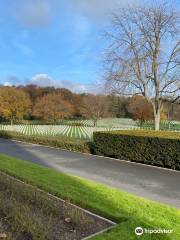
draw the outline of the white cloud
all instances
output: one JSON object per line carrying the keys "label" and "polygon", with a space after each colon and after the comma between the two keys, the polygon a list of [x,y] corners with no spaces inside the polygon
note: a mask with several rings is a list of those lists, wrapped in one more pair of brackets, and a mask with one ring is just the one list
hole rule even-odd
{"label": "white cloud", "polygon": [[88,86],[87,84],[83,84],[75,82],[68,80],[61,80],[58,85],[60,86],[58,87],[67,88],[71,90],[71,91],[79,93],[82,92],[87,92],[88,90]]}
{"label": "white cloud", "polygon": [[13,85],[9,82],[4,82],[3,85],[7,87],[11,87]]}
{"label": "white cloud", "polygon": [[34,84],[38,86],[44,87],[48,86],[52,86],[62,88],[66,88],[72,91],[72,92],[81,93],[85,92],[98,93],[103,92],[103,90],[104,90],[102,85],[96,83],[88,84],[84,84],[67,80],[56,80],[47,74],[43,73],[42,73],[34,75],[28,83],[29,84]]}
{"label": "white cloud", "polygon": [[30,84],[34,84],[42,87],[48,86],[52,86],[56,83],[55,82],[48,74],[40,73],[41,74],[37,74],[33,76],[29,82]]}

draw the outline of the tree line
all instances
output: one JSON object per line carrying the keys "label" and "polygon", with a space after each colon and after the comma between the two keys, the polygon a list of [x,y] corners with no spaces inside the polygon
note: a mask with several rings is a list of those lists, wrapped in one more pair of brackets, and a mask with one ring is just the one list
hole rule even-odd
{"label": "tree line", "polygon": [[[3,122],[18,123],[23,120],[35,120],[54,123],[55,125],[59,120],[66,119],[92,119],[95,127],[100,118],[114,117],[121,118],[132,118],[142,123],[148,120],[153,120],[153,109],[151,105],[144,97],[140,96],[126,97],[115,94],[104,95],[82,94],[73,93],[69,90],[64,88],[44,87],[39,87],[35,85],[26,85],[28,86],[0,87],[0,121]],[[161,112],[161,118],[171,120],[180,120],[180,104],[169,103],[164,103],[165,106]]]}

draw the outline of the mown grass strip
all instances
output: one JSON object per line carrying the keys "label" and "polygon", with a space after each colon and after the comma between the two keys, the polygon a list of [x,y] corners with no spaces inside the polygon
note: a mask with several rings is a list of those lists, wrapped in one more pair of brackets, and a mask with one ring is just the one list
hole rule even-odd
{"label": "mown grass strip", "polygon": [[0,138],[10,139],[17,140],[25,142],[38,144],[55,147],[72,151],[76,151],[81,152],[88,153],[92,151],[93,151],[93,149],[92,142],[84,141],[86,140],[76,139],[70,138],[62,136],[39,136],[41,135],[35,136],[30,136],[18,133],[19,132],[5,131],[0,131]]}
{"label": "mown grass strip", "polygon": [[134,229],[138,226],[149,229],[173,229],[173,234],[145,234],[141,236],[141,239],[156,240],[165,240],[169,239],[176,240],[180,240],[180,210],[171,207],[138,197],[132,195],[125,192],[96,183],[91,181],[61,173],[51,169],[4,155],[0,155],[0,170],[16,177],[26,182],[30,183],[58,196],[64,199],[66,199],[78,205],[110,219],[119,223],[117,227],[114,229],[92,239],[101,240],[127,240],[140,239],[134,234]]}

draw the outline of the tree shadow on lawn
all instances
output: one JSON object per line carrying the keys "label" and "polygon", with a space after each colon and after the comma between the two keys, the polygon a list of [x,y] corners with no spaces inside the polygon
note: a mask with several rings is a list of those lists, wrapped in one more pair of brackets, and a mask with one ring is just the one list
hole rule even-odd
{"label": "tree shadow on lawn", "polygon": [[[39,164],[47,167],[51,167],[51,163],[43,160],[42,157],[38,157],[38,154],[36,154],[31,151],[31,147],[33,146],[33,149],[36,145],[37,144],[32,144],[34,145],[24,142],[18,142],[18,140],[11,140],[9,137],[8,139],[0,138],[0,153],[2,153],[6,155],[18,158],[27,161]],[[25,146],[24,148],[22,147]]]}
{"label": "tree shadow on lawn", "polygon": [[[55,170],[46,167],[15,159],[10,159],[2,155],[0,158],[0,170],[5,172],[51,193],[75,204],[79,206],[87,209],[95,213],[108,218],[120,224],[118,227],[108,233],[104,239],[117,239],[120,233],[130,239],[137,239],[134,233],[134,229],[138,226],[145,227],[150,229],[165,228],[171,229],[172,228],[178,231],[178,226],[180,230],[180,217],[178,220],[177,210],[142,198],[136,197],[132,195],[118,190],[114,188],[110,188],[98,183],[61,173]],[[18,150],[14,155],[12,150],[9,155],[17,157],[22,159],[22,157],[17,153],[24,152],[25,156],[33,157],[33,154],[23,148],[15,142],[10,140],[4,140],[0,139],[0,145],[10,143]],[[158,237],[156,235],[151,235],[151,239],[172,239],[172,235],[159,234]],[[34,158],[38,161],[39,164],[45,165],[42,159],[38,159],[37,154]],[[110,238],[113,231],[115,238]],[[178,239],[180,234],[176,237],[175,235],[173,239]]]}

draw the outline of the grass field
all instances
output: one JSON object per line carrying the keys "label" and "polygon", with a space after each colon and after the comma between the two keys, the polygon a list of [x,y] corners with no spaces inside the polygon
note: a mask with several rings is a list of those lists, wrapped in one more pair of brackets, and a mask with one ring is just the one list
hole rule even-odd
{"label": "grass field", "polygon": [[[92,139],[93,132],[100,131],[114,130],[133,129],[153,129],[154,126],[152,121],[147,122],[142,125],[140,125],[131,119],[119,118],[108,118],[99,120],[96,127],[93,126],[93,120],[63,120],[60,125],[46,125],[30,124],[24,125],[26,124],[16,125],[0,125],[0,130],[13,131],[22,133],[26,135],[33,135],[33,136],[37,135],[44,136],[61,136],[71,138],[83,139],[88,140]],[[169,125],[167,121],[162,121],[160,126],[161,130],[165,130],[180,131],[180,122],[173,122]]]}
{"label": "grass field", "polygon": [[[173,121],[169,122],[165,120],[163,120],[162,122],[161,120],[160,126],[160,130],[171,131],[180,131],[180,122],[177,121]],[[142,124],[143,125],[137,124],[139,126],[141,126],[141,127],[146,129],[146,128],[150,129],[148,128],[154,129],[154,122],[152,121],[148,121]]]}
{"label": "grass field", "polygon": [[89,120],[75,120],[77,121],[69,120],[63,121],[63,125],[0,125],[0,130],[13,131],[22,133],[26,135],[31,135],[52,136],[61,136],[70,138],[87,139],[92,139],[93,133],[95,131],[113,130],[118,130],[126,128],[128,129],[137,128],[136,124],[133,120],[129,119],[119,119],[113,118],[115,119],[102,119],[98,121],[98,123],[97,127],[93,127],[93,121]]}
{"label": "grass field", "polygon": [[[94,240],[134,240],[138,239],[157,240],[180,240],[180,210],[142,198],[134,196],[125,192],[96,183],[91,181],[57,172],[54,170],[31,163],[20,160],[3,155],[0,155],[0,170],[41,188],[76,204],[119,223],[115,228],[105,233],[91,239]],[[141,236],[136,236],[133,230],[137,227],[140,227],[148,229],[164,229],[173,230],[171,234],[144,234]]]}

